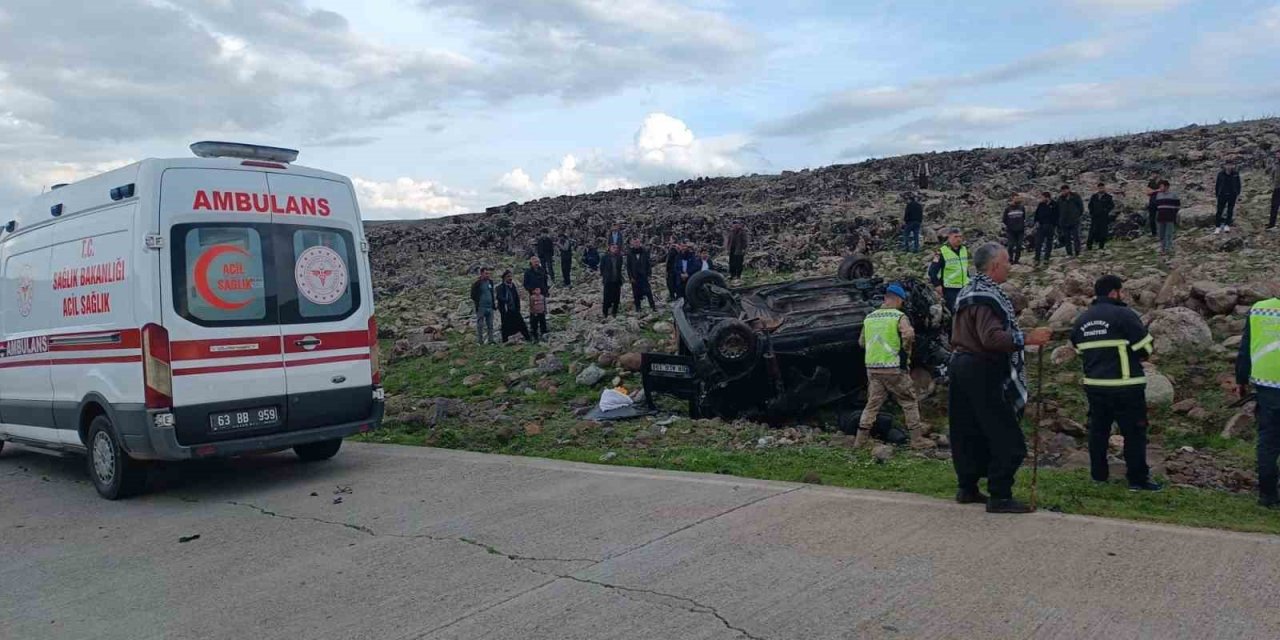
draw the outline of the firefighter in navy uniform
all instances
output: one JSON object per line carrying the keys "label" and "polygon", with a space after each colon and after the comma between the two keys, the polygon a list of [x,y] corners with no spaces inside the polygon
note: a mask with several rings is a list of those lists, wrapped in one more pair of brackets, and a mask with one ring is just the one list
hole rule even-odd
{"label": "firefighter in navy uniform", "polygon": [[1092,478],[1097,482],[1107,482],[1109,473],[1108,443],[1113,423],[1118,425],[1124,440],[1123,453],[1126,464],[1128,485],[1131,491],[1159,491],[1163,486],[1150,480],[1146,456],[1148,419],[1145,395],[1146,383],[1141,362],[1153,352],[1153,339],[1137,314],[1121,300],[1123,281],[1115,275],[1105,275],[1095,283],[1095,301],[1076,321],[1069,340],[1082,357],[1084,374],[1083,382],[1089,405],[1089,447]]}
{"label": "firefighter in navy uniform", "polygon": [[1259,492],[1259,505],[1280,510],[1280,496],[1277,491],[1279,472],[1276,459],[1280,458],[1280,298],[1271,298],[1257,303],[1251,308],[1236,363],[1236,392],[1243,400],[1251,383],[1256,389],[1258,433],[1256,449]]}

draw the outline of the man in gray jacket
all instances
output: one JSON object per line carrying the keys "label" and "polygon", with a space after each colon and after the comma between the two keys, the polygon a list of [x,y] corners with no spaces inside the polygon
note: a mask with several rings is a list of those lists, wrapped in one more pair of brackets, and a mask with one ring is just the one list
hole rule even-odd
{"label": "man in gray jacket", "polygon": [[1060,236],[1063,241],[1069,256],[1079,256],[1081,249],[1080,226],[1084,211],[1084,202],[1079,195],[1071,191],[1070,187],[1064,184],[1060,188],[1060,194],[1057,202],[1058,208]]}

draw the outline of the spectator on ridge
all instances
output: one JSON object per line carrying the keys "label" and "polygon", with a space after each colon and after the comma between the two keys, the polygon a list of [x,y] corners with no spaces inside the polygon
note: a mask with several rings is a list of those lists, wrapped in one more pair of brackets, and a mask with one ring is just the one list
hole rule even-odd
{"label": "spectator on ridge", "polygon": [[1096,245],[1100,249],[1105,249],[1105,245],[1109,237],[1109,230],[1112,219],[1111,215],[1115,206],[1113,197],[1107,190],[1105,183],[1100,182],[1097,186],[1098,190],[1091,197],[1088,203],[1088,208],[1090,219],[1090,228],[1086,248],[1091,250]]}
{"label": "spectator on ridge", "polygon": [[562,279],[563,285],[567,288],[571,286],[571,270],[573,254],[576,246],[572,239],[565,233],[561,233],[556,243],[556,247],[559,253],[562,272]]}
{"label": "spectator on ridge", "polygon": [[668,247],[664,259],[665,269],[666,287],[668,291],[668,301],[673,301],[681,296],[678,284],[679,280],[677,273],[677,266],[682,250],[680,244],[673,235],[668,241]]}
{"label": "spectator on ridge", "polygon": [[1035,239],[1036,255],[1036,266],[1049,263],[1055,240],[1055,235],[1058,225],[1058,213],[1057,206],[1050,193],[1046,191],[1041,193],[1040,201],[1035,211],[1034,218],[1037,226]]}
{"label": "spectator on ridge", "polygon": [[1010,204],[1006,206],[1002,218],[1002,222],[1005,228],[1007,237],[1007,244],[1012,264],[1018,264],[1024,247],[1027,215],[1026,209],[1020,196],[1011,196]]}
{"label": "spectator on ridge", "polygon": [[1275,156],[1269,169],[1269,173],[1271,178],[1271,190],[1269,221],[1266,229],[1274,232],[1277,228],[1277,215],[1280,210],[1280,150],[1275,152]]}
{"label": "spectator on ridge", "polygon": [[[548,276],[551,280],[555,280],[554,263],[554,242],[550,235],[544,233],[537,239],[536,246],[536,254],[545,269],[547,270]],[[548,290],[544,289],[544,292]]]}
{"label": "spectator on ridge", "polygon": [[741,220],[734,220],[729,231],[726,235],[725,244],[725,250],[729,257],[729,277],[734,280],[741,277],[745,255],[748,245],[748,236]]}
{"label": "spectator on ridge", "polygon": [[530,328],[533,342],[538,343],[548,332],[548,327],[546,318],[547,310],[547,304],[546,299],[540,288],[535,288],[530,297]]}
{"label": "spectator on ridge", "polygon": [[477,344],[486,344],[486,330],[488,343],[494,343],[493,318],[493,311],[497,306],[494,286],[490,277],[490,269],[482,267],[477,280],[472,283],[470,294],[476,315],[476,326]]}
{"label": "spectator on ridge", "polygon": [[524,319],[521,313],[519,288],[514,285],[512,272],[507,270],[502,273],[502,283],[497,286],[496,293],[497,303],[500,314],[501,327],[500,328],[501,340],[504,344],[510,336],[519,333],[526,341],[530,341],[531,337]]}
{"label": "spectator on ridge", "polygon": [[1160,252],[1163,256],[1172,254],[1174,234],[1176,227],[1181,203],[1177,195],[1170,190],[1170,184],[1168,180],[1161,180],[1158,184],[1159,190],[1156,195],[1155,200],[1157,211],[1157,220],[1160,243]]}
{"label": "spectator on ridge", "polygon": [[1215,187],[1215,194],[1217,203],[1214,234],[1229,233],[1234,220],[1234,210],[1237,202],[1242,192],[1242,181],[1234,162],[1228,161],[1222,170],[1217,175]]}
{"label": "spectator on ridge", "polygon": [[914,252],[919,252],[921,227],[923,222],[923,206],[919,203],[915,194],[909,194],[903,220],[902,245],[903,251]]}
{"label": "spectator on ridge", "polygon": [[1152,237],[1157,238],[1158,234],[1156,217],[1157,211],[1155,200],[1159,190],[1159,177],[1154,177],[1148,181],[1147,186],[1148,204],[1147,206],[1149,230]]}
{"label": "spectator on ridge", "polygon": [[530,265],[524,273],[522,284],[526,291],[531,294],[535,288],[541,289],[544,295],[549,295],[550,287],[550,277],[547,271],[543,266],[540,258],[536,257],[530,258]]}
{"label": "spectator on ridge", "polygon": [[597,271],[601,261],[601,257],[597,249],[593,246],[589,246],[584,252],[582,260],[585,267],[588,271],[593,272]]}
{"label": "spectator on ridge", "polygon": [[1080,226],[1084,211],[1084,204],[1082,198],[1071,190],[1068,185],[1061,185],[1058,206],[1059,227],[1068,256],[1077,257],[1081,251]]}
{"label": "spectator on ridge", "polygon": [[641,302],[647,298],[652,310],[656,310],[656,304],[651,289],[650,283],[652,271],[651,259],[648,250],[642,246],[640,238],[632,238],[631,247],[626,257],[626,269],[629,281],[632,289],[634,305],[637,313],[641,310]]}
{"label": "spectator on ridge", "polygon": [[609,252],[601,259],[600,268],[603,290],[603,316],[606,321],[611,314],[616,318],[620,302],[620,295],[625,270],[624,261],[619,245],[614,244],[609,246]]}

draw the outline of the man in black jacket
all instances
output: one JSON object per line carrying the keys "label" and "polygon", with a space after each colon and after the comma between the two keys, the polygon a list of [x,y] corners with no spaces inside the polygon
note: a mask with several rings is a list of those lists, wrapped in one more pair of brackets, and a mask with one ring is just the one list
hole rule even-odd
{"label": "man in black jacket", "polygon": [[541,261],[537,256],[530,258],[530,265],[524,273],[522,283],[527,293],[532,294],[534,289],[541,289],[544,295],[549,297],[551,277],[543,266]]}
{"label": "man in black jacket", "polygon": [[482,345],[486,343],[486,330],[488,343],[494,343],[493,318],[493,312],[497,305],[494,285],[488,268],[480,268],[479,277],[471,286],[470,295],[476,315],[476,327],[477,343]]}
{"label": "man in black jacket", "polygon": [[615,244],[609,246],[609,252],[602,258],[600,267],[603,289],[603,316],[606,320],[611,314],[616,318],[620,302],[620,295],[625,267],[623,257],[619,246]]}
{"label": "man in black jacket", "polygon": [[[554,242],[550,235],[544,233],[536,240],[536,254],[542,264],[547,271],[548,275],[551,280],[555,280],[554,263]],[[544,288],[544,292],[548,291]]]}
{"label": "man in black jacket", "polygon": [[668,301],[672,301],[682,297],[683,293],[678,285],[679,280],[676,272],[679,259],[681,252],[681,246],[674,236],[668,240],[668,248],[664,257],[666,282],[666,286],[668,291]]}
{"label": "man in black jacket", "polygon": [[1217,203],[1215,219],[1215,234],[1230,232],[1230,228],[1234,220],[1234,210],[1237,202],[1242,192],[1242,184],[1241,177],[1234,163],[1229,161],[1218,174],[1216,179],[1215,192]]}
{"label": "man in black jacket", "polygon": [[914,194],[910,193],[904,214],[902,238],[902,251],[920,252],[920,236],[923,219],[923,207]]}
{"label": "man in black jacket", "polygon": [[1108,447],[1113,423],[1118,425],[1124,441],[1123,450],[1130,491],[1159,491],[1163,486],[1150,480],[1146,456],[1148,420],[1145,393],[1146,383],[1142,363],[1153,351],[1153,339],[1137,314],[1122,302],[1122,280],[1115,275],[1106,275],[1095,282],[1095,301],[1075,322],[1071,337],[1072,346],[1081,353],[1084,373],[1083,383],[1089,403],[1089,445],[1092,479],[1098,483],[1107,482],[1109,473]]}
{"label": "man in black jacket", "polygon": [[1109,228],[1112,220],[1111,214],[1115,206],[1113,196],[1108,193],[1105,183],[1099,183],[1097,192],[1092,195],[1088,203],[1088,208],[1090,219],[1090,228],[1086,247],[1092,250],[1096,243],[1098,249],[1105,249],[1105,245],[1109,237]]}
{"label": "man in black jacket", "polygon": [[565,233],[561,233],[558,238],[556,244],[556,248],[559,254],[562,272],[562,279],[563,285],[567,288],[571,286],[571,270],[573,255],[576,245],[572,239]]}
{"label": "man in black jacket", "polygon": [[1035,240],[1036,254],[1036,266],[1049,263],[1055,239],[1055,235],[1058,225],[1058,214],[1057,207],[1048,191],[1042,192],[1040,201],[1036,209],[1034,216],[1037,227]]}
{"label": "man in black jacket", "polygon": [[651,261],[649,253],[643,246],[639,238],[632,238],[631,247],[626,258],[626,269],[633,293],[633,299],[636,311],[640,313],[642,300],[647,298],[652,310],[656,310],[656,304],[651,290],[650,281],[652,270]]}
{"label": "man in black jacket", "polygon": [[1157,222],[1157,213],[1156,198],[1159,191],[1159,177],[1154,177],[1148,181],[1147,185],[1148,205],[1147,204],[1149,232],[1154,239],[1158,235]]}
{"label": "man in black jacket", "polygon": [[1081,197],[1072,191],[1068,185],[1062,185],[1057,202],[1060,232],[1068,255],[1074,257],[1079,255],[1081,251],[1080,227],[1084,212],[1084,203]]}
{"label": "man in black jacket", "polygon": [[1025,232],[1027,217],[1027,212],[1021,197],[1016,195],[1011,198],[1010,204],[1006,206],[1005,210],[1002,216],[1002,222],[1006,230],[1007,246],[1012,264],[1018,264],[1025,244]]}

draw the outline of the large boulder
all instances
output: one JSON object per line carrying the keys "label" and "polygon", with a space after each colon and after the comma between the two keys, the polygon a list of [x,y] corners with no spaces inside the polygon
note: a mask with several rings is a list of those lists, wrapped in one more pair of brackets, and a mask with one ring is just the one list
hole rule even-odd
{"label": "large boulder", "polygon": [[581,371],[576,377],[576,381],[579,385],[588,386],[596,386],[607,374],[605,370],[594,364],[592,364]]}
{"label": "large boulder", "polygon": [[1054,311],[1050,316],[1048,320],[1050,326],[1054,328],[1067,328],[1072,326],[1076,318],[1085,309],[1069,301],[1063,301]]}
{"label": "large boulder", "polygon": [[1212,342],[1212,333],[1207,323],[1197,312],[1185,307],[1173,307],[1153,312],[1149,330],[1154,338],[1157,352],[1171,352],[1180,347],[1208,348]]}
{"label": "large boulder", "polygon": [[1222,287],[1205,292],[1204,299],[1206,307],[1215,314],[1220,315],[1226,315],[1234,312],[1238,299],[1238,295],[1234,289]]}
{"label": "large boulder", "polygon": [[1145,394],[1146,403],[1150,406],[1167,406],[1173,404],[1175,396],[1175,390],[1171,380],[1166,376],[1157,372],[1153,372],[1146,374],[1147,382]]}

